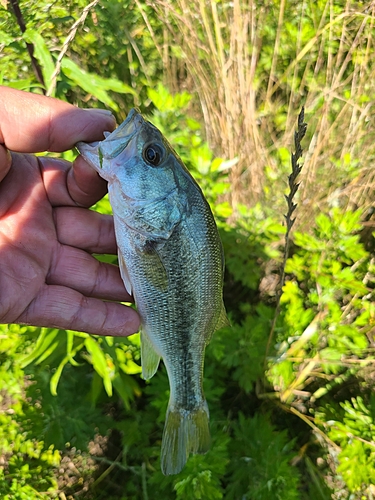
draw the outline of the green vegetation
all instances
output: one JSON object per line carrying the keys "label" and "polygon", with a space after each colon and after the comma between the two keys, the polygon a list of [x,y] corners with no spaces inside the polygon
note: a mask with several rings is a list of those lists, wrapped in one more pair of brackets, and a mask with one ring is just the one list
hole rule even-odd
{"label": "green vegetation", "polygon": [[[197,499],[300,500],[361,500],[375,496],[375,399],[374,395],[375,267],[372,212],[374,173],[375,17],[374,6],[342,1],[217,1],[205,0],[157,2],[105,0],[85,10],[87,1],[18,0],[27,30],[23,34],[11,4],[3,1],[0,7],[0,84],[51,95],[84,107],[108,107],[121,123],[131,106],[139,106],[166,135],[204,190],[218,222],[226,254],[225,302],[233,327],[219,330],[206,351],[205,390],[211,414],[212,447],[206,455],[192,457],[178,476],[164,477],[160,471],[160,445],[168,397],[168,380],[163,366],[148,384],[140,378],[139,338],[96,338],[83,333],[9,325],[0,327],[0,496],[6,500],[54,498],[108,500]],[[287,189],[298,113],[304,104],[307,126],[302,171]],[[106,197],[94,209],[110,213]],[[34,68],[25,42],[34,46]],[[286,228],[289,255],[283,267]],[[63,155],[72,160],[73,151]]]}

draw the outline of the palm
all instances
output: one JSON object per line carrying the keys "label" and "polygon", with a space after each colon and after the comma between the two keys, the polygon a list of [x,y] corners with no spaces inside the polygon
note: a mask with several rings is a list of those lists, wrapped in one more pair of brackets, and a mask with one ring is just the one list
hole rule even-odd
{"label": "palm", "polygon": [[2,285],[0,292],[0,315],[5,322],[16,322],[23,314],[26,322],[29,309],[33,308],[33,301],[42,294],[52,262],[52,253],[57,245],[56,232],[52,217],[53,213],[45,192],[37,168],[37,159],[19,155],[16,168],[12,168],[8,175],[0,185],[0,215],[2,222],[0,228],[0,269]]}
{"label": "palm", "polygon": [[[98,262],[90,253],[116,253],[112,216],[101,215],[87,209],[105,194],[106,184],[79,157],[73,168],[71,164],[60,160],[23,154],[13,154],[11,168],[0,184],[0,323],[18,323],[78,330],[107,335],[120,335],[136,331],[140,321],[134,310],[112,301],[127,301],[131,300],[124,287],[117,267]],[[0,169],[7,171],[1,163],[0,153]]]}

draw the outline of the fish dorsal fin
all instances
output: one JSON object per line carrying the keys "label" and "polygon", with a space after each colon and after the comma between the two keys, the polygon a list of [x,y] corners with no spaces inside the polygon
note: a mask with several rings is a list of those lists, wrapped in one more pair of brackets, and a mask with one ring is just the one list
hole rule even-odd
{"label": "fish dorsal fin", "polygon": [[141,356],[142,372],[142,376],[145,380],[149,380],[154,375],[157,370],[160,360],[160,356],[156,352],[148,336],[142,328],[140,333],[141,341]]}
{"label": "fish dorsal fin", "polygon": [[225,308],[224,303],[222,303],[219,317],[218,318],[214,331],[216,331],[224,327],[229,326],[230,326],[230,322],[227,316],[227,314]]}
{"label": "fish dorsal fin", "polygon": [[120,252],[118,252],[118,257],[120,272],[125,288],[129,295],[132,295],[132,287],[127,269],[124,259]]}
{"label": "fish dorsal fin", "polygon": [[208,337],[206,342],[209,343],[211,340],[214,333],[218,330],[224,327],[230,326],[230,323],[226,313],[225,307],[223,302],[222,301],[220,312],[214,328],[213,328]]}

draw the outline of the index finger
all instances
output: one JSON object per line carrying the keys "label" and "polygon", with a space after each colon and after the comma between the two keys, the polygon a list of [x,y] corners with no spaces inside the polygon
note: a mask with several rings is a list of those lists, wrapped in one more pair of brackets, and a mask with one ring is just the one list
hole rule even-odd
{"label": "index finger", "polygon": [[115,120],[112,114],[107,110],[95,109],[86,110],[56,99],[0,86],[0,142],[8,149],[18,152],[25,152],[30,153],[46,151],[61,152],[71,148],[79,141],[94,141],[102,139],[104,130],[112,131],[115,126]]}

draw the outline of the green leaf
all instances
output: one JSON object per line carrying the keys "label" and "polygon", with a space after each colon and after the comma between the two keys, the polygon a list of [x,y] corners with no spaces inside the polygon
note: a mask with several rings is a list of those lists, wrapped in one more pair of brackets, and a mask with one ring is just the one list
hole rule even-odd
{"label": "green leaf", "polygon": [[[22,368],[24,368],[30,364],[34,362],[39,363],[46,358],[45,354],[48,350],[48,356],[57,346],[59,342],[53,342],[59,333],[59,329],[48,330],[50,329],[42,329],[40,334],[37,340],[34,350],[28,355],[23,358],[20,363]],[[53,348],[50,346],[53,345]]]}
{"label": "green leaf", "polygon": [[137,384],[134,378],[126,374],[121,371],[119,371],[113,379],[112,382],[115,389],[121,398],[123,402],[126,409],[129,410],[130,408],[130,403],[134,398],[135,393],[139,393],[139,389]]}
{"label": "green leaf", "polygon": [[4,30],[0,30],[0,37],[1,43],[5,45],[5,46],[9,45],[14,41],[12,37],[7,34]]}
{"label": "green leaf", "polygon": [[61,376],[63,369],[68,362],[69,360],[66,356],[61,362],[54,374],[51,378],[50,383],[50,390],[52,395],[56,396],[57,394],[57,386]]}
{"label": "green leaf", "polygon": [[106,79],[98,76],[97,75],[93,75],[93,77],[96,83],[102,85],[106,90],[110,90],[118,93],[131,94],[134,96],[137,96],[137,93],[133,88],[117,79],[113,78]]}
{"label": "green leaf", "polygon": [[[57,396],[57,386],[61,377],[62,372],[65,366],[69,363],[74,366],[80,366],[72,357],[85,345],[85,341],[79,344],[73,350],[73,342],[74,336],[73,332],[67,332],[68,338],[67,342],[68,348],[68,354],[62,360],[51,378],[50,383],[50,390],[52,395]],[[73,338],[70,342],[70,334],[71,334]],[[69,345],[71,341],[71,346]]]}
{"label": "green leaf", "polygon": [[324,248],[324,243],[318,239],[309,234],[296,232],[294,236],[294,238],[295,244],[302,248],[307,250],[318,251],[322,251]]}
{"label": "green leaf", "polygon": [[98,374],[102,378],[104,387],[108,395],[108,396],[112,396],[112,383],[110,374],[110,370],[105,356],[102,350],[97,341],[91,337],[87,337],[85,341],[85,345],[88,351],[92,355],[90,360],[95,370]]}
{"label": "green leaf", "polygon": [[332,224],[330,218],[326,215],[322,213],[318,215],[316,219],[316,223],[321,233],[324,237],[329,238],[332,236]]}
{"label": "green leaf", "polygon": [[100,101],[106,104],[110,107],[116,111],[118,111],[118,107],[116,103],[110,98],[108,94],[102,86],[97,86],[91,74],[82,69],[76,64],[68,58],[64,58],[62,61],[62,69],[65,75],[70,79],[78,86],[95,97]]}
{"label": "green leaf", "polygon": [[147,92],[148,96],[158,110],[162,112],[174,112],[179,111],[185,108],[190,101],[192,96],[188,92],[177,93],[173,95],[161,84],[159,84],[156,90],[148,87]]}
{"label": "green leaf", "polygon": [[93,95],[97,99],[117,112],[119,110],[118,106],[112,98],[108,94],[105,90],[109,88],[105,84],[106,80],[97,76],[87,72],[81,68],[76,63],[65,57],[62,61],[62,69],[65,75],[79,87],[88,93]]}
{"label": "green leaf", "polygon": [[77,349],[73,349],[75,335],[73,331],[68,330],[67,332],[66,330],[67,340],[67,357],[70,363],[74,366],[78,366],[79,364],[74,360],[74,356],[78,350]]}
{"label": "green leaf", "polygon": [[48,48],[42,36],[36,31],[31,29],[27,29],[23,35],[25,41],[34,45],[34,54],[41,66],[44,82],[47,90],[50,86],[55,67],[52,57]]}
{"label": "green leaf", "polygon": [[24,79],[26,80],[10,81],[6,81],[6,83],[1,80],[1,84],[7,85],[5,86],[19,90],[30,91],[31,87],[36,88],[45,88],[40,84],[36,83],[31,79]]}
{"label": "green leaf", "polygon": [[228,202],[222,202],[224,203],[219,203],[213,206],[213,209],[214,213],[217,217],[221,217],[225,219],[230,217],[233,213],[233,209]]}

